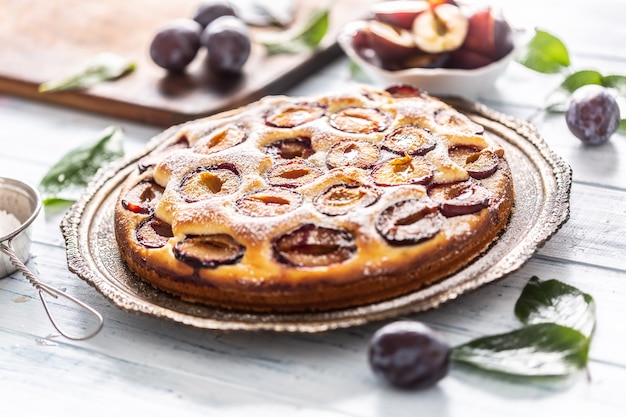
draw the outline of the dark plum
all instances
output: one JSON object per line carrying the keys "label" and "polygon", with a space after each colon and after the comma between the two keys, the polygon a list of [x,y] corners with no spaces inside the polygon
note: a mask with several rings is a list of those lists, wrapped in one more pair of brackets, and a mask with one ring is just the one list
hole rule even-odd
{"label": "dark plum", "polygon": [[417,199],[411,199],[402,201],[388,207],[376,218],[375,225],[376,229],[385,239],[389,244],[396,245],[412,245],[434,237],[443,228],[443,219],[436,206]]}
{"label": "dark plum", "polygon": [[296,104],[289,104],[275,108],[266,115],[266,125],[274,127],[285,128],[292,128],[315,120],[323,116],[326,112],[326,108],[316,103],[298,103]]}
{"label": "dark plum", "polygon": [[441,126],[453,127],[461,131],[461,132],[473,135],[475,134],[480,135],[484,134],[484,127],[474,122],[466,116],[448,108],[443,108],[435,112],[435,122]]}
{"label": "dark plum", "polygon": [[469,60],[463,64],[462,59],[455,60],[464,67],[468,68],[473,68],[480,63],[473,60],[480,60],[479,56],[482,56],[485,64],[491,63],[500,59],[510,52],[514,48],[513,37],[513,31],[510,25],[501,15],[490,8],[488,7],[475,11],[469,18],[468,32],[460,50],[473,52],[477,56],[466,56]]}
{"label": "dark plum", "polygon": [[344,215],[362,207],[367,207],[375,203],[379,197],[379,192],[369,186],[358,184],[346,184],[340,183],[332,186],[317,197],[314,201],[314,205],[320,212],[330,216]]}
{"label": "dark plum", "polygon": [[618,130],[620,122],[620,111],[617,102],[607,89],[598,85],[586,85],[576,90],[573,94],[568,108],[565,115],[567,125],[571,132],[584,143],[590,145],[597,145],[605,142]]}
{"label": "dark plum", "polygon": [[374,19],[385,23],[409,30],[412,30],[413,21],[415,20],[416,16],[425,11],[431,6],[429,2],[423,1],[416,1],[410,0],[408,1],[403,1],[383,2],[375,3],[370,9]]}
{"label": "dark plum", "polygon": [[357,250],[354,236],[346,230],[323,227],[308,223],[303,225],[297,229],[282,236],[273,242],[274,255],[280,262],[299,267],[323,267],[344,262],[351,258]]}
{"label": "dark plum", "polygon": [[497,171],[499,161],[497,155],[489,150],[481,150],[471,146],[454,146],[448,150],[448,154],[453,161],[465,169],[471,177],[478,179],[483,179],[489,177]]}
{"label": "dark plum", "polygon": [[173,233],[171,225],[153,216],[140,224],[136,231],[136,237],[139,243],[140,243],[145,247],[153,249],[164,247],[172,236],[173,238]]}
{"label": "dark plum", "polygon": [[174,254],[177,259],[186,263],[194,267],[212,268],[216,268],[222,265],[233,264],[239,261],[244,255],[246,248],[237,242],[234,238],[229,235],[223,234],[213,234],[215,235],[197,236],[188,236],[183,240],[178,242],[174,248]]}
{"label": "dark plum", "polygon": [[327,165],[332,168],[347,166],[367,169],[372,166],[378,159],[380,151],[376,145],[364,140],[356,139],[345,139],[339,141],[332,146],[327,155]]}
{"label": "dark plum", "polygon": [[128,210],[140,214],[147,214],[152,213],[161,198],[164,191],[164,188],[149,178],[148,180],[143,180],[126,192],[121,201],[122,206]]}
{"label": "dark plum", "polygon": [[476,213],[489,206],[493,194],[485,187],[479,184],[471,183],[459,183],[457,184],[450,184],[442,185],[429,189],[428,193],[431,198],[439,204],[439,208],[442,214],[447,217],[452,217]]}
{"label": "dark plum", "polygon": [[247,136],[247,132],[244,127],[234,124],[230,124],[221,128],[214,130],[198,141],[194,146],[194,150],[199,153],[206,154],[211,154],[230,148],[239,144],[246,140]]}
{"label": "dark plum", "polygon": [[216,196],[222,196],[232,194],[238,189],[241,184],[241,178],[238,170],[232,164],[226,163],[216,165],[207,167],[201,166],[186,174],[183,178],[180,185],[180,193],[184,200],[188,202],[195,202],[210,199]]}
{"label": "dark plum", "polygon": [[437,143],[433,134],[427,129],[420,126],[412,125],[407,125],[397,128],[385,137],[382,142],[382,148],[398,154],[418,155],[422,155],[434,149]]}
{"label": "dark plum", "polygon": [[263,148],[266,153],[277,158],[290,159],[301,158],[306,159],[315,153],[315,151],[312,147],[311,140],[309,137],[294,137],[296,138],[281,139],[270,144]]}
{"label": "dark plum", "polygon": [[390,122],[388,116],[378,109],[361,107],[348,107],[337,112],[330,116],[330,125],[339,130],[350,133],[358,133],[365,134],[384,131],[389,126]]}
{"label": "dark plum", "polygon": [[451,348],[447,342],[430,328],[422,323],[404,320],[391,323],[384,326],[375,333],[370,341],[368,354],[369,364],[376,375],[396,387],[406,389],[418,389],[430,387],[447,375],[449,368]]}
{"label": "dark plum", "polygon": [[241,73],[244,65],[247,61],[250,55],[251,49],[251,42],[248,27],[241,19],[233,16],[223,16],[218,18],[209,24],[202,33],[201,38],[201,44],[206,47],[208,52],[207,65],[209,69],[218,73],[236,74]]}
{"label": "dark plum", "polygon": [[244,196],[236,201],[237,208],[242,212],[247,215],[255,217],[270,216],[275,216],[285,214],[296,209],[302,202],[302,195],[286,189],[275,188],[260,191]]}
{"label": "dark plum", "polygon": [[179,73],[183,72],[196,56],[200,47],[200,37],[202,32],[202,28],[195,20],[181,18],[169,21],[158,30],[152,40],[149,50],[150,55],[154,63],[172,73]]}
{"label": "dark plum", "polygon": [[310,182],[316,178],[322,175],[322,172],[312,164],[305,160],[296,158],[283,163],[278,164],[272,167],[268,173],[268,182],[273,186],[287,187],[294,188],[299,187]]}
{"label": "dark plum", "polygon": [[412,31],[371,19],[368,23],[367,31],[369,38],[369,44],[383,62],[391,62],[406,59],[417,52]]}
{"label": "dark plum", "polygon": [[487,56],[471,50],[459,48],[451,53],[446,65],[450,68],[461,69],[475,69],[486,66],[493,62],[493,60]]}
{"label": "dark plum", "polygon": [[204,28],[221,16],[237,16],[236,11],[232,3],[227,1],[205,1],[199,5],[192,18]]}
{"label": "dark plum", "polygon": [[406,84],[395,84],[387,88],[386,91],[396,98],[413,97],[419,97],[421,93],[420,89],[418,87]]}
{"label": "dark plum", "polygon": [[422,156],[411,157],[407,155],[403,157],[393,158],[378,164],[374,168],[372,172],[372,177],[376,184],[384,186],[393,186],[407,184],[427,184],[433,178],[435,169],[433,164],[429,160]]}

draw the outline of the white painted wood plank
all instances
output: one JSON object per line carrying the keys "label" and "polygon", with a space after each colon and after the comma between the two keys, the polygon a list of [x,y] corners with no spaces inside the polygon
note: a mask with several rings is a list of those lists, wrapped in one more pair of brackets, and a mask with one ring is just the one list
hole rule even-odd
{"label": "white painted wood plank", "polygon": [[[367,341],[379,323],[354,329],[319,335],[277,335],[269,333],[232,333],[212,332],[189,328],[147,317],[131,315],[117,310],[105,309],[106,325],[102,333],[90,342],[70,343],[53,337],[48,340],[60,348],[87,349],[99,355],[106,355],[119,363],[170,368],[172,372],[199,373],[213,376],[226,384],[271,384],[271,380],[292,377],[299,382],[287,388],[280,386],[266,388],[278,395],[285,389],[292,395],[329,395],[339,388],[334,381],[349,373],[361,380],[371,379],[365,362]],[[626,294],[623,284],[624,274],[590,267],[569,272],[570,265],[543,261],[531,261],[526,267],[502,281],[485,287],[433,311],[411,317],[427,322],[444,334],[454,346],[475,337],[511,330],[520,326],[513,314],[513,306],[523,286],[532,275],[539,275],[541,279],[557,278],[591,293],[603,309],[599,309],[598,328],[592,348],[592,367],[597,363],[609,363],[624,368],[626,364],[619,354],[626,335],[619,322],[611,319],[624,313],[623,300]],[[14,327],[12,333],[28,335],[38,344],[51,333],[36,299],[12,306],[1,292],[0,316],[15,319],[15,323],[5,323],[4,328]],[[39,329],[25,328],[21,319],[40,315]],[[145,347],[149,347],[150,356],[146,356]],[[251,380],[247,375],[260,374]],[[205,366],[197,363],[199,357]]]}
{"label": "white painted wood plank", "polygon": [[[598,303],[598,323],[590,354],[590,381],[579,375],[566,385],[512,383],[456,369],[435,388],[421,392],[400,392],[381,386],[368,369],[365,356],[369,337],[382,323],[317,335],[217,332],[195,329],[119,310],[67,270],[62,238],[58,228],[59,216],[42,216],[36,221],[34,256],[29,265],[45,279],[94,306],[105,315],[105,327],[97,337],[80,343],[61,339],[49,324],[33,288],[18,273],[0,281],[0,397],[3,412],[12,415],[105,415],[318,416],[322,417],[443,415],[448,416],[488,416],[622,415],[625,404],[622,393],[626,380],[626,360],[622,354],[626,333],[622,318],[626,316],[626,276],[624,264],[626,229],[626,140],[618,135],[603,147],[584,148],[569,134],[561,116],[545,116],[533,121],[548,143],[574,170],[571,219],[520,271],[431,311],[409,317],[432,325],[454,345],[478,337],[519,327],[512,307],[527,280],[534,274],[542,279],[557,278],[590,293]],[[137,152],[159,129],[8,97],[0,97],[1,142],[0,175],[16,174],[34,184],[57,158],[110,124],[122,125],[127,133],[127,153]],[[575,65],[623,73],[626,57],[622,42],[626,38],[625,11],[622,0],[554,2],[531,0],[524,2],[495,2],[560,36],[570,47]],[[484,99],[490,107],[526,119],[560,80],[513,65]],[[288,92],[293,95],[350,89],[356,81],[351,80],[347,60],[342,59]],[[58,317],[76,329],[83,321],[75,309],[62,307]]]}
{"label": "white painted wood plank", "polygon": [[[9,400],[4,403],[5,410],[19,411],[27,398],[40,398],[43,402],[29,405],[30,412],[44,405],[51,413],[81,409],[90,410],[97,401],[100,416],[114,412],[138,410],[159,415],[177,412],[192,416],[202,412],[242,415],[258,408],[256,415],[294,415],[298,411],[304,411],[304,415],[331,415],[370,416],[383,415],[393,409],[396,416],[414,415],[416,409],[432,415],[499,415],[524,416],[532,407],[548,415],[580,409],[614,416],[621,406],[619,392],[626,379],[625,369],[600,363],[590,363],[591,383],[579,375],[567,385],[513,383],[456,368],[435,388],[417,393],[395,391],[380,384],[361,361],[363,341],[357,339],[358,355],[346,350],[343,338],[336,348],[327,342],[317,343],[309,337],[278,336],[270,339],[258,334],[227,334],[213,340],[223,344],[216,350],[181,345],[169,346],[166,342],[150,346],[141,331],[124,346],[124,354],[144,359],[136,361],[121,360],[113,356],[122,350],[110,341],[106,351],[97,352],[84,348],[85,344],[70,347],[61,341],[35,340],[18,334],[2,332],[2,376],[0,385]],[[253,352],[251,357],[234,349],[233,342]],[[122,402],[113,400],[124,392],[132,393]],[[263,357],[270,351],[280,360],[268,360]]]}
{"label": "white painted wood plank", "polygon": [[618,269],[626,272],[626,192],[604,188],[600,188],[574,183],[571,198],[571,215],[567,223],[546,244],[538,253],[543,256],[554,257],[560,259]]}
{"label": "white painted wood plank", "polygon": [[528,0],[523,2],[495,0],[488,3],[501,7],[513,21],[527,27],[536,27],[549,31],[563,40],[571,52],[581,54],[592,54],[598,56],[606,56],[618,59],[626,58],[626,53],[620,45],[622,39],[626,39],[626,27],[620,23],[626,19],[626,9],[622,0],[587,1],[583,0],[561,1]]}

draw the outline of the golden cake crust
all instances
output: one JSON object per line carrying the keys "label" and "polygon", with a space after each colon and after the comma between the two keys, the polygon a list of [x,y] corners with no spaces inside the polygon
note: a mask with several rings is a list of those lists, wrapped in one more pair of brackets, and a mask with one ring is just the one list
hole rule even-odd
{"label": "golden cake crust", "polygon": [[503,150],[484,133],[484,129],[443,102],[413,90],[380,90],[363,87],[359,92],[305,97],[270,96],[240,109],[218,116],[194,121],[169,130],[170,136],[142,160],[124,183],[115,208],[115,231],[122,259],[135,274],[158,288],[187,300],[230,309],[276,312],[325,311],[377,302],[421,288],[462,268],[487,248],[506,226],[513,204],[512,178]]}

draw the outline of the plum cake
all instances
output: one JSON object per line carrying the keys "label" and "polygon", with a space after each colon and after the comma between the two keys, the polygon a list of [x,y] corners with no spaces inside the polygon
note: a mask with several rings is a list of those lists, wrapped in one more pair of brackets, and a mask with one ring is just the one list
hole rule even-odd
{"label": "plum cake", "polygon": [[270,96],[236,110],[176,126],[165,131],[124,181],[115,207],[114,224],[121,257],[132,272],[155,287],[183,299],[220,308],[254,312],[298,312],[325,311],[370,304],[409,293],[451,275],[483,253],[505,228],[513,206],[514,189],[504,150],[483,127],[444,102],[410,86],[394,86],[384,90],[362,86],[350,92],[304,97]]}

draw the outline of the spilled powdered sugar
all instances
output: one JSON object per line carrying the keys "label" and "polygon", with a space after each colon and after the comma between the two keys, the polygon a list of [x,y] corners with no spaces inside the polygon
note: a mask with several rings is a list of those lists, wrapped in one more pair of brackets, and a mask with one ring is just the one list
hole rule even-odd
{"label": "spilled powdered sugar", "polygon": [[0,210],[0,238],[8,235],[20,227],[21,223],[12,213],[7,212],[3,210]]}

